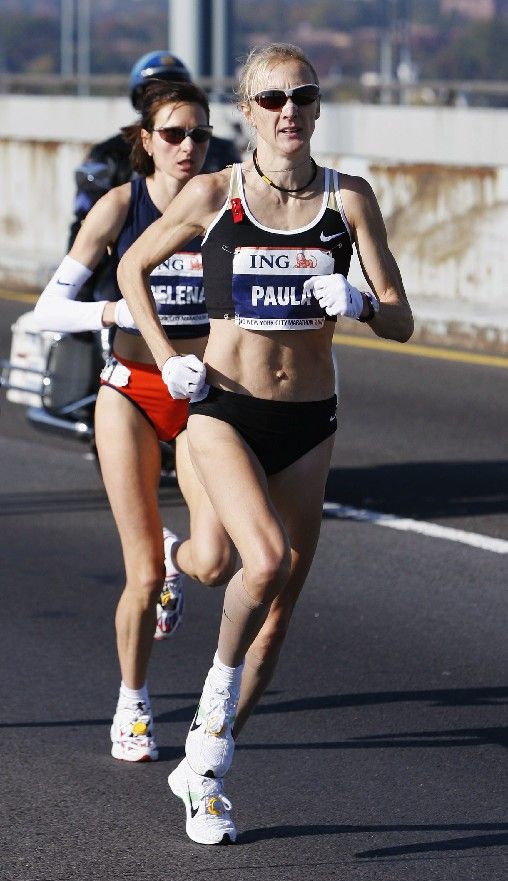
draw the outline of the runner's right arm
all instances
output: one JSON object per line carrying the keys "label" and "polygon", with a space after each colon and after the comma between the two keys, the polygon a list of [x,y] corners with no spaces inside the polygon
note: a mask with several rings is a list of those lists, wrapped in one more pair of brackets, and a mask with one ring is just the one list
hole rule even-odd
{"label": "runner's right arm", "polygon": [[[99,200],[86,217],[71,249],[53,275],[36,304],[34,315],[40,330],[75,332],[99,330],[115,323],[115,314],[121,314],[117,303],[106,300],[87,302],[75,300],[78,294],[105,253],[108,246],[115,241],[125,221],[130,197],[130,183],[113,189]],[[123,312],[125,326],[134,326],[129,321],[126,308]]]}

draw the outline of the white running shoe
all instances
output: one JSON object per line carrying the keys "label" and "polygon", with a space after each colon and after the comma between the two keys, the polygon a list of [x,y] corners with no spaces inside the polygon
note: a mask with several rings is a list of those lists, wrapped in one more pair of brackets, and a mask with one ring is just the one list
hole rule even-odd
{"label": "white running shoe", "polygon": [[200,776],[194,773],[188,764],[187,760],[183,759],[177,767],[168,777],[168,783],[173,793],[184,802],[186,810],[186,832],[190,839],[199,844],[212,845],[234,843],[237,835],[235,826],[230,817],[231,803],[224,794],[222,781]]}
{"label": "white running shoe", "polygon": [[184,576],[180,573],[175,573],[171,557],[171,549],[174,542],[178,541],[178,537],[164,526],[163,530],[166,566],[166,570],[174,573],[166,576],[156,609],[156,627],[153,639],[160,640],[167,639],[174,635],[182,620],[184,608],[184,599],[183,588]]}
{"label": "white running shoe", "polygon": [[154,635],[154,639],[159,640],[167,639],[173,636],[182,621],[184,607],[183,582],[185,577],[181,574],[177,574],[165,579],[163,589],[156,607],[156,627]]}
{"label": "white running shoe", "polygon": [[132,762],[156,761],[158,757],[158,750],[153,735],[153,720],[151,708],[141,701],[124,707],[117,707],[111,728],[112,756],[117,759]]}
{"label": "white running shoe", "polygon": [[223,778],[232,763],[235,744],[232,735],[232,727],[234,723],[239,694],[239,690],[233,691],[218,681],[213,666],[207,676],[200,701],[188,733],[185,746],[186,757],[192,770],[199,775],[216,778]]}

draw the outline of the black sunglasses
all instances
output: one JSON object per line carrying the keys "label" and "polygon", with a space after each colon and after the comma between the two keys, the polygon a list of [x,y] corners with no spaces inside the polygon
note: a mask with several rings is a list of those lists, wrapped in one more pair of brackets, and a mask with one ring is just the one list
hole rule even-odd
{"label": "black sunglasses", "polygon": [[188,129],[182,127],[174,126],[162,127],[153,129],[154,132],[158,132],[161,138],[167,143],[174,145],[180,144],[188,135],[196,144],[202,144],[206,142],[212,137],[213,126],[205,125],[203,126],[198,126]]}
{"label": "black sunglasses", "polygon": [[315,84],[306,84],[288,90],[278,89],[262,91],[251,97],[258,105],[265,109],[273,111],[281,110],[289,97],[296,106],[305,106],[315,102],[320,95],[319,86]]}

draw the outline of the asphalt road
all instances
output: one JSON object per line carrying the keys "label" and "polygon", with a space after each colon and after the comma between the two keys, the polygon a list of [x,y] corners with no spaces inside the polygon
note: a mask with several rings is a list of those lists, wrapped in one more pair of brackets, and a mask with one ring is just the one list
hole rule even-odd
{"label": "asphalt road", "polygon": [[[205,849],[185,837],[183,808],[165,782],[178,759],[215,644],[222,594],[188,582],[186,619],[173,641],[155,644],[149,679],[161,755],[159,762],[132,767],[109,756],[109,727],[119,684],[112,623],[123,575],[119,543],[98,472],[80,444],[39,434],[25,424],[22,408],[3,402],[0,415],[1,619],[1,881],[89,881],[95,879],[306,881],[311,878],[351,881],[506,881],[508,832],[506,771],[507,621],[508,474],[506,368],[340,345],[341,391],[340,421],[327,493],[331,516],[324,518],[318,552],[272,685],[242,736],[226,787],[240,834],[236,847]],[[189,520],[176,487],[161,489],[161,504],[167,524],[184,534]],[[28,306],[2,301],[0,324],[0,355],[7,356],[10,322]],[[339,505],[398,515],[396,530],[375,519],[341,519]],[[499,542],[477,548],[468,535]],[[423,523],[439,527],[437,535],[416,531]]]}

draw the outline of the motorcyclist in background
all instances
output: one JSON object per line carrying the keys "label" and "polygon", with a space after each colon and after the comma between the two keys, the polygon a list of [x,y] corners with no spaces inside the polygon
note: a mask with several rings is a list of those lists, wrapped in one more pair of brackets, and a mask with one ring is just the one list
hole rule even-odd
{"label": "motorcyclist in background", "polygon": [[[82,222],[89,211],[99,198],[112,188],[130,180],[133,176],[130,164],[130,146],[120,132],[106,140],[94,145],[82,163],[76,170],[76,193],[74,205],[74,218],[70,228],[68,251],[72,246]],[[168,51],[157,50],[147,53],[137,60],[131,71],[129,79],[129,97],[134,108],[139,111],[145,86],[154,78],[175,82],[192,82],[190,72],[180,59]],[[89,280],[82,288],[79,295],[79,300],[116,300],[120,298],[112,263],[106,254]],[[222,170],[225,166],[242,161],[240,155],[233,141],[212,136],[202,173]]]}

